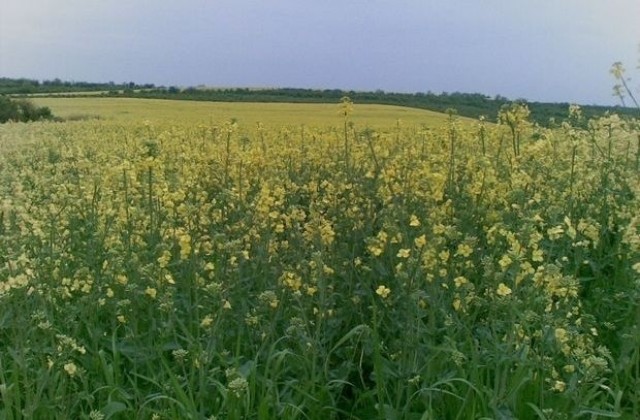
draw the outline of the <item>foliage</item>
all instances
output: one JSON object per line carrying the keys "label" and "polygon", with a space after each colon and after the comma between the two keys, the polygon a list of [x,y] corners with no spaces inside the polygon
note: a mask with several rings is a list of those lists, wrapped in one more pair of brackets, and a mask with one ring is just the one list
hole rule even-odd
{"label": "foliage", "polygon": [[327,419],[498,418],[547,419],[614,417],[633,418],[640,410],[640,217],[640,151],[637,146],[637,125],[614,116],[588,121],[575,106],[560,129],[548,130],[518,122],[518,148],[510,147],[511,125],[463,125],[453,112],[444,126],[436,128],[397,125],[375,130],[353,124],[359,108],[346,99],[335,111],[335,127],[241,127],[234,121],[195,126],[176,119],[156,123],[87,121],[56,124],[14,124],[0,127],[0,392],[0,418],[158,419],[189,418]]}
{"label": "foliage", "polygon": [[32,79],[22,78],[15,79],[13,78],[0,77],[0,94],[14,95],[19,94],[58,93],[86,92],[95,91],[122,91],[126,90],[155,88],[154,84],[148,84],[140,85],[132,82],[117,84],[113,82],[104,83],[86,82],[77,82],[63,81],[59,79],[47,80],[41,81]]}
{"label": "foliage", "polygon": [[0,94],[0,123],[4,123],[10,121],[22,122],[35,121],[43,119],[52,119],[53,117],[51,110],[47,107],[36,107],[31,101],[23,99],[13,100]]}

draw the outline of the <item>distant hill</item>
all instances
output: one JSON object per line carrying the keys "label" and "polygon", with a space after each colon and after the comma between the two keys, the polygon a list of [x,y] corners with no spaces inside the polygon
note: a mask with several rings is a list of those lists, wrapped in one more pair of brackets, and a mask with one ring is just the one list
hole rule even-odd
{"label": "distant hill", "polygon": [[[157,87],[152,84],[137,84],[132,82],[120,84],[111,83],[66,82],[58,79],[40,82],[36,80],[0,78],[0,94],[24,95],[33,94],[80,94],[100,91],[102,95],[108,96],[224,102],[282,102],[305,103],[336,103],[344,96],[349,96],[355,103],[395,105],[444,112],[453,109],[461,116],[476,118],[483,116],[490,121],[495,121],[501,107],[514,101],[500,95],[493,97],[477,93],[396,93],[379,90],[373,92],[347,91],[336,89],[267,88],[263,89],[239,88],[199,88]],[[540,125],[551,126],[567,118],[569,103],[549,103],[533,102],[519,99],[515,102],[525,102],[531,111],[531,119]],[[587,118],[601,116],[609,112],[629,117],[638,117],[638,109],[615,106],[581,105],[583,114]]]}

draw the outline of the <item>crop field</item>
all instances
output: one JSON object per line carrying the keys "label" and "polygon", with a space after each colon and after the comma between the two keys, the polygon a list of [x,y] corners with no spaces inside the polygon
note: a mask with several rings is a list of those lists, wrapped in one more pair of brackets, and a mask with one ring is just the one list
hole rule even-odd
{"label": "crop field", "polygon": [[[330,127],[336,125],[336,106],[331,104],[248,103],[182,101],[122,98],[33,98],[37,105],[50,107],[56,115],[65,118],[99,117],[105,122],[138,122],[145,120],[152,122],[171,121],[175,123],[205,124],[214,125],[222,121],[237,120],[241,130],[253,130],[258,122],[268,128],[297,127],[304,125],[311,127]],[[380,128],[393,127],[399,118],[407,126],[417,126],[425,124],[432,126],[443,125],[446,121],[446,115],[425,110],[385,105],[360,105],[357,115],[353,115],[352,122],[363,127]]]}
{"label": "crop field", "polygon": [[525,107],[514,105],[494,124],[404,108],[353,105],[223,104],[99,98],[37,98],[36,104],[50,106],[56,115],[101,115],[99,120],[0,124],[0,419],[483,419],[637,419],[640,412],[640,137],[637,122],[610,116],[586,122],[574,106],[560,128],[547,129],[530,125]]}

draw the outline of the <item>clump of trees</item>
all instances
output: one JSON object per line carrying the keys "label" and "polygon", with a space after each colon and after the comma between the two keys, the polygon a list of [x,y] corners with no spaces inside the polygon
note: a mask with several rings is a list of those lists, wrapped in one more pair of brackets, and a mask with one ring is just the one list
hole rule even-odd
{"label": "clump of trees", "polygon": [[20,99],[14,100],[8,97],[0,95],[0,123],[5,123],[9,121],[21,122],[36,121],[46,119],[48,120],[53,119],[53,115],[49,107],[39,107],[35,105],[30,101],[26,99]]}

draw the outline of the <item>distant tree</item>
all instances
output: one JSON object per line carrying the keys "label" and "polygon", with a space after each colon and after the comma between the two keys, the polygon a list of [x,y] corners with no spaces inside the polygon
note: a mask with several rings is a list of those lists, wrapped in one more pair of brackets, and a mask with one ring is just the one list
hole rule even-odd
{"label": "distant tree", "polygon": [[19,114],[18,111],[18,107],[16,103],[5,96],[0,96],[0,124],[12,120],[16,120]]}

